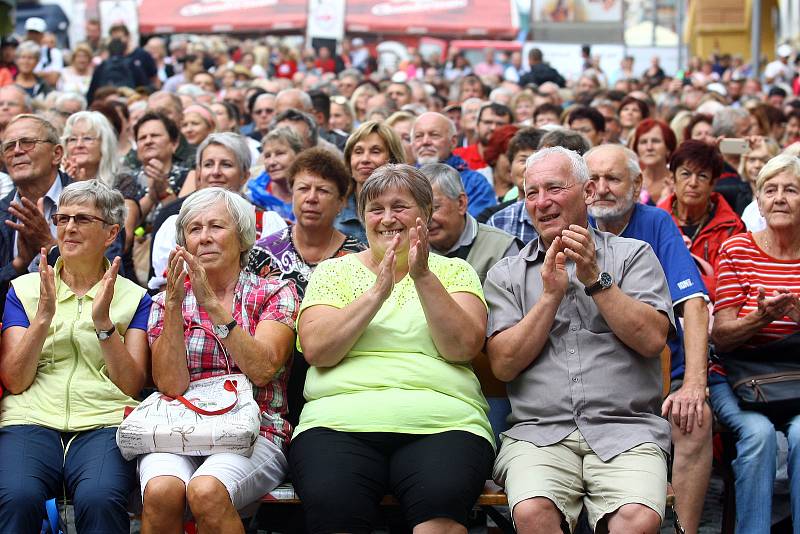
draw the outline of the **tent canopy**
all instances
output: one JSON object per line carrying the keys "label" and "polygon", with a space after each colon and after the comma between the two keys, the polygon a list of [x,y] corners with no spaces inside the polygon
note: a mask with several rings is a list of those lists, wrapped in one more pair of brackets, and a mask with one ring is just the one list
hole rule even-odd
{"label": "tent canopy", "polygon": [[347,0],[346,25],[347,32],[357,33],[447,35],[490,36],[495,39],[512,38],[517,34],[512,22],[511,0]]}
{"label": "tent canopy", "polygon": [[307,0],[142,0],[139,10],[140,26],[140,33],[197,33],[220,32],[246,32],[259,33],[280,30],[301,30],[305,27]]}
{"label": "tent canopy", "polygon": [[[390,0],[347,0],[345,26],[347,32],[354,33],[441,35],[466,35],[477,36],[490,35],[494,38],[513,38],[516,33],[512,23],[511,0]],[[154,33],[265,32],[280,30],[298,32],[306,27],[308,0],[142,0],[139,9],[140,33]]]}

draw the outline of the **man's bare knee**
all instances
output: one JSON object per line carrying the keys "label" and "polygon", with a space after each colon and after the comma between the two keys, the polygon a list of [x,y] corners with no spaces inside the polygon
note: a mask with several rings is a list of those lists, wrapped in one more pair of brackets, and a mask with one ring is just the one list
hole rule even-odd
{"label": "man's bare knee", "polygon": [[621,507],[608,516],[608,532],[611,534],[656,534],[660,529],[661,523],[661,519],[658,513],[646,506],[639,504],[626,504]]}
{"label": "man's bare knee", "polygon": [[559,532],[562,520],[561,512],[551,500],[543,497],[536,497],[519,502],[514,507],[512,513],[517,532],[528,534],[551,534],[555,532]]}

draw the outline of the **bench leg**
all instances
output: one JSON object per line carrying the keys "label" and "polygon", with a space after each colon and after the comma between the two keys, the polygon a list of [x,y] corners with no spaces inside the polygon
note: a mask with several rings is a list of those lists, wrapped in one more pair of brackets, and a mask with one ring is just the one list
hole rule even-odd
{"label": "bench leg", "polygon": [[497,527],[501,529],[504,534],[516,534],[512,521],[504,516],[499,510],[492,506],[481,506],[481,509],[493,520]]}

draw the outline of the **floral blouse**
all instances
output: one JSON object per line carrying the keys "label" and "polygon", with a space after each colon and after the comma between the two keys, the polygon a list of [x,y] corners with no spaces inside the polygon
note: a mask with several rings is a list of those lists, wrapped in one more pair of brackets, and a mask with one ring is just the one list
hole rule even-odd
{"label": "floral blouse", "polygon": [[[291,227],[287,227],[256,242],[251,251],[245,270],[263,277],[273,277],[284,280],[289,279],[294,280],[301,302],[311,274],[317,265],[306,262],[294,245],[291,234]],[[326,259],[334,258],[361,251],[365,249],[365,245],[352,236],[347,235],[342,245],[333,255]]]}

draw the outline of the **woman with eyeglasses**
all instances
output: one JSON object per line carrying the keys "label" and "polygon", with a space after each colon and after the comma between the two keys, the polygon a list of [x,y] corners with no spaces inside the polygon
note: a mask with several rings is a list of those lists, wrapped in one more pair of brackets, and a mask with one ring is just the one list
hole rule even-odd
{"label": "woman with eyeglasses", "polygon": [[43,248],[38,271],[13,279],[5,300],[0,358],[0,378],[7,391],[0,404],[0,499],[0,532],[40,532],[45,500],[65,494],[74,503],[77,532],[128,533],[130,528],[127,503],[136,482],[136,464],[123,459],[115,443],[116,427],[121,423],[125,408],[137,406],[135,398],[145,384],[150,364],[146,330],[151,301],[144,289],[118,275],[120,257],[109,263],[103,252],[115,240],[126,216],[123,195],[96,179],[69,184],[60,195],[58,211],[52,216],[61,255],[54,267],[48,266]]}
{"label": "woman with eyeglasses", "polygon": [[[718,149],[702,141],[694,140],[687,140],[677,147],[670,159],[669,164],[676,191],[661,201],[658,206],[671,214],[693,255],[715,268],[720,247],[724,241],[733,235],[743,232],[745,228],[742,222],[721,194],[713,191],[715,182],[721,175],[724,163],[722,156]],[[713,301],[715,282],[712,272],[703,277],[710,296]]]}

